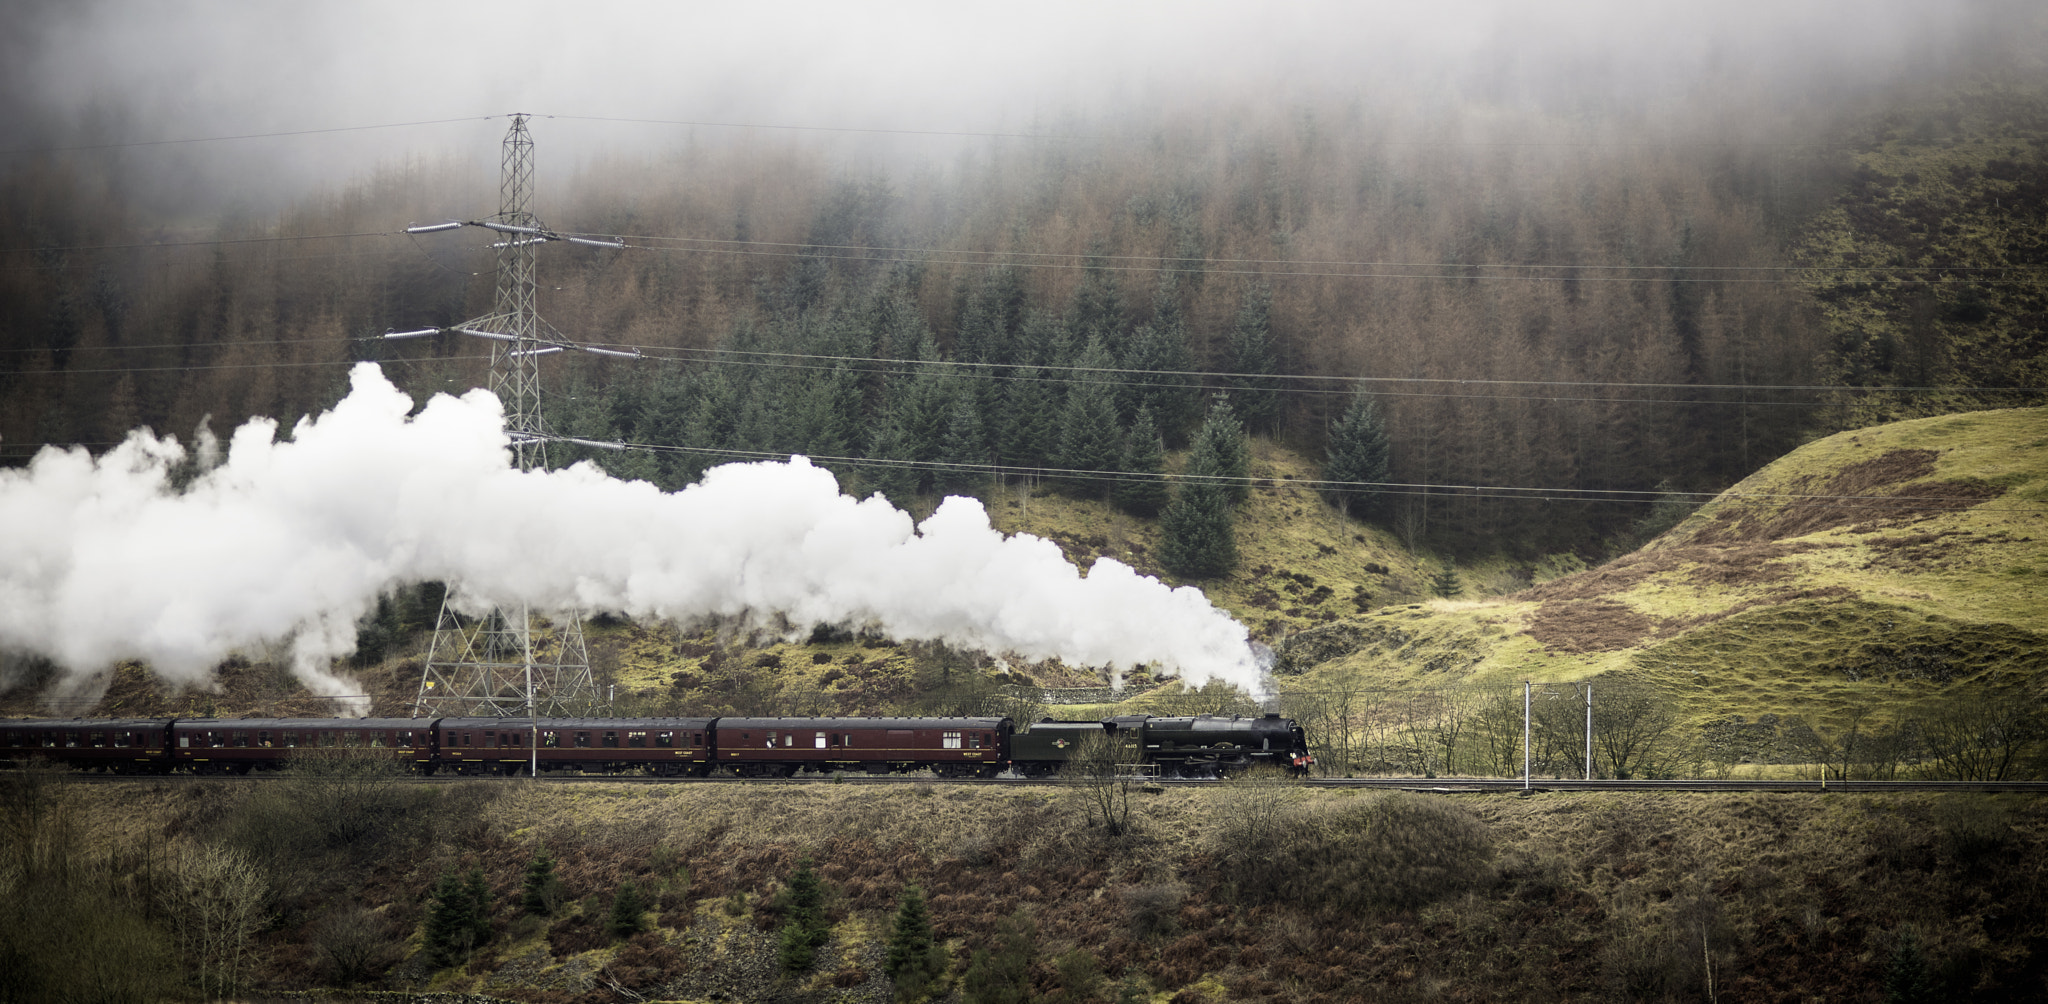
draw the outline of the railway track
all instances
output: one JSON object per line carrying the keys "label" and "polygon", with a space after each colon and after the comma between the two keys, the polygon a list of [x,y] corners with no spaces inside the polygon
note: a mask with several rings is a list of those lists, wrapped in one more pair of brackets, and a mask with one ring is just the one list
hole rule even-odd
{"label": "railway track", "polygon": [[[1436,794],[1502,794],[1578,792],[1677,792],[1894,793],[1920,791],[2048,794],[2048,781],[1882,781],[1715,779],[1655,780],[1534,780],[1483,778],[1374,777],[1370,778],[1309,778],[1301,782],[1307,787],[1384,789]],[[1056,786],[1063,782],[1054,778],[943,779],[930,775],[868,775],[855,773],[773,779],[716,776],[705,778],[669,778],[638,775],[577,774],[554,771],[537,779],[544,784],[601,784],[656,785],[695,784],[775,786],[834,784],[877,786],[903,785]],[[62,778],[71,783],[107,784],[165,782],[179,784],[203,782],[258,783],[287,776],[273,773],[241,775],[128,775],[69,773]],[[1225,783],[1214,780],[1135,777],[1129,779],[1146,787],[1200,789],[1217,787]],[[498,783],[508,779],[443,775],[397,779],[404,784],[434,784],[470,780]]]}

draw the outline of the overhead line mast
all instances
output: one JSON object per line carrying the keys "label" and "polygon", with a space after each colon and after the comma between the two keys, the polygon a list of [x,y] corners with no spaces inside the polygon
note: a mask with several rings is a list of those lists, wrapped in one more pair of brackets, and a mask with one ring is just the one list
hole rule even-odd
{"label": "overhead line mast", "polygon": [[[502,145],[500,211],[490,219],[409,226],[407,233],[422,234],[475,226],[507,236],[493,245],[497,255],[497,285],[493,312],[455,325],[385,334],[386,340],[459,333],[492,341],[488,386],[503,401],[508,437],[518,471],[546,470],[546,444],[551,438],[543,413],[539,358],[568,349],[636,359],[637,353],[603,349],[544,337],[537,312],[536,247],[558,241],[603,248],[622,248],[623,243],[559,234],[541,225],[531,209],[534,186],[534,149],[525,114],[515,114]],[[414,715],[527,716],[589,714],[598,702],[579,613],[570,613],[555,624],[536,617],[527,605],[495,608],[478,618],[465,617],[456,610],[460,583],[453,583],[441,609],[413,709]],[[516,550],[524,544],[508,535],[501,545]]]}

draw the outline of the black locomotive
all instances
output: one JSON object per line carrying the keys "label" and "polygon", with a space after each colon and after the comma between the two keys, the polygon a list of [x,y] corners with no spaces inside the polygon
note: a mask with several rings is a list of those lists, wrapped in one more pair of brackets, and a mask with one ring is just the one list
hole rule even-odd
{"label": "black locomotive", "polygon": [[1124,715],[1090,722],[1043,720],[1018,731],[1010,718],[529,718],[347,719],[20,719],[0,721],[0,758],[15,767],[37,758],[86,770],[142,774],[181,772],[237,774],[282,768],[297,750],[327,748],[379,750],[424,774],[511,775],[538,770],[703,777],[717,770],[748,777],[787,777],[803,772],[930,773],[953,778],[993,778],[1008,770],[1027,777],[1050,776],[1066,765],[1089,737],[1103,737],[1129,772],[1174,777],[1218,777],[1265,765],[1303,773],[1312,762],[1299,726],[1270,713],[1262,717]]}

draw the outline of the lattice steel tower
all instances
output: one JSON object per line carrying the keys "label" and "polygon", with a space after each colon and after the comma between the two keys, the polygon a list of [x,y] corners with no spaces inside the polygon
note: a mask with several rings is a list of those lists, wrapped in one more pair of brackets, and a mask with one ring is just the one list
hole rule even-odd
{"label": "lattice steel tower", "polygon": [[[532,716],[589,714],[598,700],[579,613],[552,624],[535,617],[526,606],[496,608],[480,618],[461,617],[453,607],[453,590],[441,609],[414,707],[414,715]],[[531,210],[534,176],[533,144],[524,114],[515,114],[502,146],[500,212],[489,220],[409,228],[420,233],[472,224],[506,235],[497,245],[497,286],[493,313],[444,329],[427,329],[424,333],[451,331],[492,340],[489,386],[502,400],[515,461],[520,471],[545,470],[547,432],[541,409],[540,357],[570,347],[561,340],[543,340],[536,308],[535,248],[553,239],[609,247],[611,243],[561,236],[541,226]],[[505,548],[521,548],[522,542],[509,534],[501,542]]]}

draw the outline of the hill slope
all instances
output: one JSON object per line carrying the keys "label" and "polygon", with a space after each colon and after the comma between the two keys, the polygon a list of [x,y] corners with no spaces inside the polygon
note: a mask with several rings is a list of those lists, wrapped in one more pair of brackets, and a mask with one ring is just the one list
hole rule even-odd
{"label": "hill slope", "polygon": [[2048,546],[2041,518],[2048,513],[2048,409],[2023,409],[1934,417],[1841,433],[1803,447],[1745,480],[1642,549],[1610,563],[1492,600],[1386,609],[1298,636],[1290,646],[1299,686],[1432,686],[1605,679],[1655,683],[1682,696],[1684,717],[1777,714],[1835,715],[1855,705],[1891,705],[1953,690],[2039,694],[2048,684]]}

